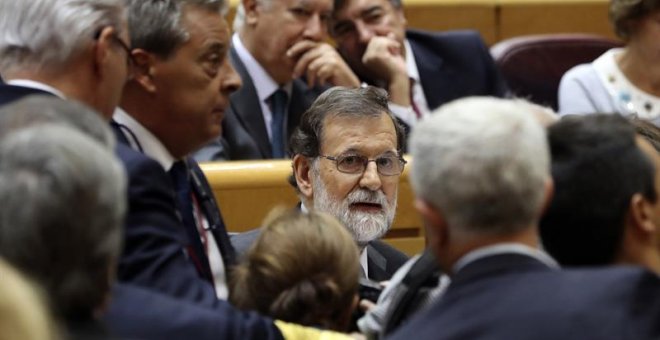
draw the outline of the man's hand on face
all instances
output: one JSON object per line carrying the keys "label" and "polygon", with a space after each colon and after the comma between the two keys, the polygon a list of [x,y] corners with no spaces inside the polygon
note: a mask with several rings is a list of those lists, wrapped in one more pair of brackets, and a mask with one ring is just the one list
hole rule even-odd
{"label": "man's hand on face", "polygon": [[360,82],[358,78],[334,48],[328,44],[323,42],[316,42],[309,40],[304,40],[295,44],[287,51],[287,55],[291,58],[298,59],[293,74],[295,79],[305,74],[309,86],[330,84],[335,86],[360,87]]}
{"label": "man's hand on face", "polygon": [[362,57],[362,62],[369,71],[377,75],[382,79],[389,83],[398,77],[407,77],[406,62],[403,56],[403,45],[394,39],[393,34],[386,36],[375,36],[370,40]]}
{"label": "man's hand on face", "polygon": [[362,58],[362,62],[369,71],[387,83],[390,100],[394,103],[403,106],[410,106],[410,81],[408,77],[406,63],[403,54],[403,46],[394,37],[392,33],[387,36],[374,36],[369,42]]}

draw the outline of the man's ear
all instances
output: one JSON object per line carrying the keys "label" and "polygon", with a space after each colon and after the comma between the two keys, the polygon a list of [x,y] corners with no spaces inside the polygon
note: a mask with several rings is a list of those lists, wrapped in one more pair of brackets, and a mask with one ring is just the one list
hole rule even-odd
{"label": "man's ear", "polygon": [[419,197],[415,199],[414,206],[421,216],[424,222],[426,233],[427,246],[434,250],[435,254],[440,258],[438,251],[447,247],[445,246],[448,242],[450,234],[446,221],[442,213],[425,200]]}
{"label": "man's ear", "polygon": [[539,211],[540,216],[543,216],[548,209],[549,209],[551,205],[555,190],[553,178],[549,177],[544,184],[544,196],[541,208]]}
{"label": "man's ear", "polygon": [[294,156],[292,164],[294,177],[297,183],[297,187],[306,199],[313,199],[313,182],[311,172],[312,171],[310,159],[300,154]]}
{"label": "man's ear", "polygon": [[156,91],[157,87],[154,81],[153,76],[155,72],[156,57],[152,54],[141,49],[132,49],[132,55],[134,64],[132,72],[132,81],[140,85],[146,92],[152,93]]}
{"label": "man's ear", "polygon": [[106,26],[98,33],[98,37],[96,37],[96,42],[93,49],[94,65],[94,70],[95,74],[102,78],[106,76],[105,72],[109,69],[105,66],[110,60],[110,49],[112,49],[114,41],[113,40],[116,33],[116,29],[110,26]]}
{"label": "man's ear", "polygon": [[640,193],[635,193],[632,197],[630,201],[629,211],[630,221],[634,230],[635,234],[640,233],[644,234],[647,237],[654,237],[656,230],[659,226],[656,226],[652,204]]}
{"label": "man's ear", "polygon": [[243,5],[244,13],[244,24],[252,26],[256,25],[258,21],[259,13],[258,5],[258,0],[241,0]]}

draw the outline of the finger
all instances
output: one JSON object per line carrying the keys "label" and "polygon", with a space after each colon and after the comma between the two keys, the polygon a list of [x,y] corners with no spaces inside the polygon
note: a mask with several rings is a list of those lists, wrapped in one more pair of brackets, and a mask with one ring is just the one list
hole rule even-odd
{"label": "finger", "polygon": [[294,68],[294,77],[298,77],[308,72],[309,64],[313,62],[313,61],[321,56],[321,53],[316,48],[308,50],[299,58]]}
{"label": "finger", "polygon": [[361,299],[363,300],[360,300],[359,305],[360,310],[367,312],[376,307],[376,304],[371,301],[365,299]]}
{"label": "finger", "polygon": [[332,78],[334,78],[335,74],[336,67],[333,66],[335,65],[329,64],[322,64],[316,71],[316,83],[321,86],[325,85],[330,82],[331,84],[332,82]]}
{"label": "finger", "polygon": [[317,46],[318,44],[319,43],[309,40],[301,40],[288,49],[286,53],[287,56],[295,59],[299,57],[305,53],[309,50]]}

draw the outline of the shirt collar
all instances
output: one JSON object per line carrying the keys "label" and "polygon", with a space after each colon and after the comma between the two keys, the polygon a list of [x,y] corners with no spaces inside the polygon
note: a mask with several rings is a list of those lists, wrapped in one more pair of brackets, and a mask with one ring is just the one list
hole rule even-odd
{"label": "shirt collar", "polygon": [[[280,87],[245,47],[237,33],[235,33],[232,38],[232,43],[239,57],[245,66],[248,73],[251,78],[260,102],[264,102],[276,91],[280,88]],[[290,94],[290,90],[286,92]]]}
{"label": "shirt collar", "polygon": [[5,82],[6,84],[23,87],[36,89],[51,93],[60,98],[66,99],[66,96],[60,91],[53,87],[43,83],[32,80],[26,79],[12,79],[14,80],[9,80]]}
{"label": "shirt collar", "polygon": [[[134,135],[141,148],[141,152],[155,160],[163,167],[165,171],[169,171],[173,164],[176,160],[158,138],[125,111],[118,107],[114,110],[113,118],[116,122],[127,127]],[[137,149],[136,145],[132,145],[133,149]],[[128,136],[129,141],[132,139]]]}
{"label": "shirt collar", "polygon": [[420,78],[418,69],[415,61],[413,52],[410,44],[408,40],[404,40],[405,56],[406,66],[408,77],[414,80],[418,85],[420,82]]}
{"label": "shirt collar", "polygon": [[511,254],[511,253],[524,255],[532,257],[552,268],[560,268],[556,261],[547,254],[541,250],[524,245],[520,243],[501,243],[495,245],[479,248],[466,254],[455,263],[451,272],[456,273],[469,264],[483,258],[496,255],[505,254]]}

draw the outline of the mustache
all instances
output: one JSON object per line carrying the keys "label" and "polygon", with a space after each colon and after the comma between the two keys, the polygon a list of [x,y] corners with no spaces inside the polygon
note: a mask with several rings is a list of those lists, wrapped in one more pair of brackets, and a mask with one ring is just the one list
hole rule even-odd
{"label": "mustache", "polygon": [[363,189],[357,189],[349,194],[347,197],[348,204],[359,203],[357,202],[363,203],[378,204],[384,207],[388,205],[387,199],[385,195],[382,191],[374,191]]}

